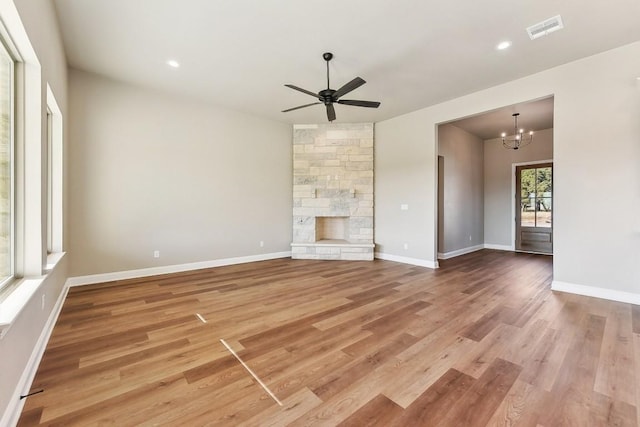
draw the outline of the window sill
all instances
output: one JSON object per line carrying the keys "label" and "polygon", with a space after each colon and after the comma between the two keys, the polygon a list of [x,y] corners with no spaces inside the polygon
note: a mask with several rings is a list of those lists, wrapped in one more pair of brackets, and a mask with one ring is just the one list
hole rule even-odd
{"label": "window sill", "polygon": [[49,274],[54,269],[61,259],[65,256],[66,252],[56,252],[52,253],[48,253],[44,272],[45,276]]}
{"label": "window sill", "polygon": [[37,277],[32,277],[19,279],[13,286],[14,289],[0,302],[0,340],[4,337],[20,314],[48,276],[55,268],[60,261],[64,257],[65,252],[50,254],[47,258],[47,262],[46,269],[43,276]]}

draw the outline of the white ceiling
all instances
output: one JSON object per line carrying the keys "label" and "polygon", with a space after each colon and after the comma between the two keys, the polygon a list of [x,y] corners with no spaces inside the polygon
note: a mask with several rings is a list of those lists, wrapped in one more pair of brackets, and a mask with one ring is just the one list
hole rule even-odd
{"label": "white ceiling", "polygon": [[[318,105],[288,113],[281,110],[315,101],[312,97],[282,86],[288,83],[316,92],[326,87],[324,52],[333,52],[335,57],[331,64],[331,87],[335,89],[359,75],[368,82],[344,98],[380,101],[383,105],[378,110],[336,105],[338,122],[374,122],[386,119],[635,41],[640,40],[640,0],[541,0],[529,1],[495,0],[472,1],[464,0],[303,0],[53,0],[57,8],[64,42],[70,66],[104,75],[110,78],[198,98],[213,104],[288,123],[314,123],[327,121],[324,106]],[[526,27],[558,14],[562,16],[565,28],[546,37],[531,41],[525,31]],[[504,39],[512,41],[512,48],[498,52],[494,47]],[[179,60],[181,67],[174,70],[165,64],[168,59]]]}
{"label": "white ceiling", "polygon": [[503,131],[509,135],[515,135],[514,120],[512,115],[519,112],[518,123],[518,129],[524,129],[525,133],[553,128],[553,97],[543,99],[507,106],[497,110],[486,112],[482,112],[473,116],[451,122],[449,123],[479,137],[483,140],[499,138]]}

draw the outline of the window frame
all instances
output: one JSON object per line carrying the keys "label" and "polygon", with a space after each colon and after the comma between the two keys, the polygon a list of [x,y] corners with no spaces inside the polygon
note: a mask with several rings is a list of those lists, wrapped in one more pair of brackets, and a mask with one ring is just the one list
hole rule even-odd
{"label": "window frame", "polygon": [[[46,277],[44,269],[46,256],[43,220],[44,210],[43,153],[44,89],[41,66],[14,3],[3,1],[0,10],[0,37],[14,59],[15,92],[14,145],[14,208],[14,279],[0,291],[0,340],[4,337],[31,299],[37,293]],[[59,262],[65,254],[61,253],[57,257]]]}
{"label": "window frame", "polygon": [[16,279],[16,187],[17,183],[16,162],[16,154],[18,150],[17,143],[16,131],[18,115],[17,106],[17,89],[19,56],[6,31],[5,27],[0,24],[0,49],[4,49],[5,53],[11,61],[10,82],[10,96],[9,94],[10,104],[9,109],[11,113],[9,121],[9,167],[10,181],[9,185],[10,189],[9,194],[9,226],[8,228],[10,233],[8,241],[9,273],[6,277],[0,277],[0,296],[11,288]]}
{"label": "window frame", "polygon": [[50,259],[63,251],[63,141],[64,137],[63,126],[63,116],[51,87],[47,84],[46,104],[47,120],[47,173],[46,196],[47,200],[46,219],[47,228],[46,236],[47,270],[52,263]]}

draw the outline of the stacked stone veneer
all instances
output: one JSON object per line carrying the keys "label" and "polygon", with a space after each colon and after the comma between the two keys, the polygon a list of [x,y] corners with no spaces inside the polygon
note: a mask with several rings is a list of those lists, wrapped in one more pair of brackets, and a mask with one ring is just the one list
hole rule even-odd
{"label": "stacked stone veneer", "polygon": [[[374,253],[373,190],[373,123],[365,124],[341,124],[295,125],[293,133],[293,230],[292,259],[303,259],[373,260]],[[316,234],[316,217],[346,217],[347,224],[345,228],[344,239],[324,239]]]}

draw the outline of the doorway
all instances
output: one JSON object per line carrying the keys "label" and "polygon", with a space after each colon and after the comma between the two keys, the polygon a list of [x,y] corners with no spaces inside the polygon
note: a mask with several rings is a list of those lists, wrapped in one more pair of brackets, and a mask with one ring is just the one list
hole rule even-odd
{"label": "doorway", "polygon": [[553,254],[553,162],[516,166],[515,173],[516,192],[515,197],[515,249],[518,251]]}
{"label": "doorway", "polygon": [[[553,206],[548,206],[552,199],[553,194],[538,197],[528,204],[523,212],[519,201],[516,209],[516,189],[515,168],[519,166],[549,163],[553,163],[553,123],[554,97],[549,97],[511,105],[444,123],[439,123],[436,130],[437,140],[437,203],[437,255],[439,259],[445,259],[483,248],[498,250],[553,253]],[[513,113],[520,113],[521,124],[528,133],[532,129],[535,133],[535,141],[530,145],[518,150],[505,149],[500,135],[514,126]],[[516,249],[516,214],[522,227],[522,215],[526,220],[533,215],[534,224],[524,223],[525,229],[518,229],[519,243]]]}

